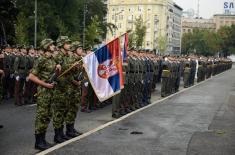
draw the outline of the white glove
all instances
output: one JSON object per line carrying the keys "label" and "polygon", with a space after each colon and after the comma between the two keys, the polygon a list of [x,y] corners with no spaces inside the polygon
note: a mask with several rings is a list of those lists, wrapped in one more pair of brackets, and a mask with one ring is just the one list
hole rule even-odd
{"label": "white glove", "polygon": [[27,83],[29,81],[29,77],[27,75],[26,80]]}
{"label": "white glove", "polygon": [[13,78],[14,76],[14,74],[10,74],[10,78]]}
{"label": "white glove", "polygon": [[18,76],[16,76],[16,80],[19,81],[20,79],[20,77]]}
{"label": "white glove", "polygon": [[88,84],[90,83],[86,82],[84,83],[85,87],[88,87]]}

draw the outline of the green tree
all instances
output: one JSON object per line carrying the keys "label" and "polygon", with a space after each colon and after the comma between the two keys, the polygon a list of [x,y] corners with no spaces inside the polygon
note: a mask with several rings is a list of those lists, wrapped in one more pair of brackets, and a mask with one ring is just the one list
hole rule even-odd
{"label": "green tree", "polygon": [[15,38],[14,29],[14,25],[16,21],[16,17],[18,13],[18,11],[14,4],[11,0],[1,0],[0,3],[0,46],[6,44],[6,43],[10,43],[10,44],[14,43],[14,36]]}
{"label": "green tree", "polygon": [[137,48],[142,48],[144,40],[146,33],[146,26],[145,26],[142,18],[140,15],[140,17],[136,19],[135,26],[135,43]]}
{"label": "green tree", "polygon": [[158,48],[160,52],[160,53],[164,53],[166,51],[167,45],[167,38],[162,36],[160,36],[158,40]]}
{"label": "green tree", "polygon": [[96,44],[100,43],[100,40],[102,32],[101,25],[99,21],[98,16],[94,16],[91,20],[92,21],[90,25],[86,28],[86,38],[85,36],[86,40],[86,47],[87,45],[94,46]]}
{"label": "green tree", "polygon": [[133,32],[129,34],[128,40],[128,44],[130,48],[135,47],[135,34]]}
{"label": "green tree", "polygon": [[20,13],[17,17],[17,22],[15,31],[16,35],[15,33],[16,37],[16,43],[22,45],[22,44],[27,45],[28,45],[29,41],[28,43],[28,38],[27,33],[28,25],[29,25],[27,20],[24,14],[22,13]]}

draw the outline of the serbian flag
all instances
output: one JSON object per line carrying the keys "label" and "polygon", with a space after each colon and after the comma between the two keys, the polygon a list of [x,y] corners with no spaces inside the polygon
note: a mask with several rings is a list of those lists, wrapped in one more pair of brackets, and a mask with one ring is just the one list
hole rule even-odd
{"label": "serbian flag", "polygon": [[122,65],[122,60],[120,43],[119,38],[117,38],[106,45],[102,47],[93,53],[90,54],[84,57],[83,60],[84,66],[88,76],[91,84],[98,98],[101,102],[106,100],[115,95],[121,92],[121,89],[124,88],[123,80]]}
{"label": "serbian flag", "polygon": [[128,33],[125,33],[125,34],[121,36],[121,41],[122,55],[122,59],[123,63],[125,63],[126,65],[127,61],[127,57],[128,43]]}

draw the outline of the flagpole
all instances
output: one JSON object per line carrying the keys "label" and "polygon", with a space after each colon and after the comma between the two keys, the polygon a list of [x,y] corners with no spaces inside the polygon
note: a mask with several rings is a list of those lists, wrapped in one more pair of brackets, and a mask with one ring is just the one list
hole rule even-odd
{"label": "flagpole", "polygon": [[[66,70],[58,76],[58,80],[59,79],[67,73],[77,65],[81,62],[83,61],[83,57],[82,59],[78,61],[73,64]],[[124,33],[118,37],[117,37],[111,41],[107,43],[106,44],[106,45],[121,37],[125,35],[126,33],[130,33],[131,31],[132,30],[128,30],[128,31]],[[97,52],[99,50],[97,49],[96,51],[92,52],[85,56],[88,56]]]}

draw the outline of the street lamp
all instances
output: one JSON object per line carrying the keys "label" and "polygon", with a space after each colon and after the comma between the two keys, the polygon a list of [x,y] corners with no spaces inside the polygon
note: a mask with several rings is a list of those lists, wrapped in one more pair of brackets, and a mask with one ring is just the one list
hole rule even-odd
{"label": "street lamp", "polygon": [[36,49],[37,45],[37,0],[35,0],[35,12],[34,10],[35,18],[35,26],[34,39],[34,46]]}

